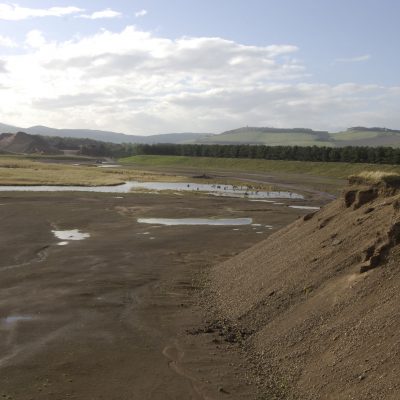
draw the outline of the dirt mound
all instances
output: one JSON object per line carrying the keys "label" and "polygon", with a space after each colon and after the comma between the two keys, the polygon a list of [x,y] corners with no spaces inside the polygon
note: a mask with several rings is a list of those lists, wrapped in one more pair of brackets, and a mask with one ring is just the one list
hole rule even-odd
{"label": "dirt mound", "polygon": [[215,268],[211,273],[211,288],[219,311],[238,328],[253,332],[244,342],[261,367],[262,383],[272,398],[329,399],[400,399],[400,320],[399,315],[400,287],[400,191],[387,183],[365,186],[349,186],[342,196],[316,213],[308,215],[273,235],[268,239]]}
{"label": "dirt mound", "polygon": [[40,154],[60,154],[61,152],[57,149],[48,144],[42,137],[34,135],[30,135],[23,132],[19,132],[14,134],[10,133],[4,133],[0,135],[0,151],[8,153],[31,154],[37,153]]}

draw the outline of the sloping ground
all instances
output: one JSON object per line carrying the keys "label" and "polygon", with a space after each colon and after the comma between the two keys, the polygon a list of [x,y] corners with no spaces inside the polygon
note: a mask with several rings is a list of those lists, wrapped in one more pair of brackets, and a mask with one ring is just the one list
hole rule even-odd
{"label": "sloping ground", "polygon": [[263,144],[272,146],[281,145],[289,145],[310,146],[314,145],[325,146],[333,146],[328,132],[322,131],[314,131],[310,129],[283,129],[273,128],[251,127],[245,127],[225,132],[198,140],[197,143],[210,144]]}
{"label": "sloping ground", "polygon": [[374,147],[381,146],[400,147],[400,131],[381,128],[366,128],[360,127],[358,128],[350,128],[344,132],[334,133],[330,134],[333,141],[334,140],[336,147],[351,146],[369,146]]}
{"label": "sloping ground", "polygon": [[35,153],[48,154],[57,154],[61,153],[59,150],[51,146],[42,138],[38,136],[30,135],[22,132],[14,133],[5,133],[0,135],[0,150],[11,153],[16,153],[31,154]]}
{"label": "sloping ground", "polygon": [[331,203],[315,214],[301,219],[245,252],[214,268],[211,274],[211,286],[219,310],[240,332],[253,332],[244,342],[252,351],[261,366],[262,382],[271,398],[330,399],[400,399],[400,267],[400,192],[383,184],[371,186],[350,186],[343,197]]}

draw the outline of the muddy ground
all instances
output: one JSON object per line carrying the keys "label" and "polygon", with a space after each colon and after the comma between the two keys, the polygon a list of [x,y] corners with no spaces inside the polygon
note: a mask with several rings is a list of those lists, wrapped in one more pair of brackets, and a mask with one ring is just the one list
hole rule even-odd
{"label": "muddy ground", "polygon": [[[0,398],[17,399],[127,399],[131,400],[200,399],[261,399],[256,387],[248,383],[248,366],[235,345],[214,333],[201,333],[209,315],[199,305],[202,297],[197,278],[212,265],[225,260],[248,248],[307,212],[265,202],[252,202],[242,199],[217,198],[204,195],[159,195],[142,193],[124,195],[88,193],[0,193]],[[137,217],[232,217],[236,218],[251,217],[258,226],[231,227],[227,226],[162,226],[138,224]],[[84,241],[71,241],[62,247],[51,230],[78,229],[92,235]],[[315,205],[315,201],[299,203]]]}

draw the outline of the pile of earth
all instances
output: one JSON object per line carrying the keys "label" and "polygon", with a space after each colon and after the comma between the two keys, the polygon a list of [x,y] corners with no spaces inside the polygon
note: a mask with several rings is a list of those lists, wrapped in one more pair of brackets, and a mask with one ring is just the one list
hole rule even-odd
{"label": "pile of earth", "polygon": [[358,180],[346,189],[342,196],[313,214],[309,214],[237,256],[215,267],[211,272],[210,286],[212,299],[222,319],[226,319],[236,332],[248,332],[240,339],[258,368],[259,380],[269,399],[400,399],[400,245],[400,191],[395,184],[377,183],[372,185]]}
{"label": "pile of earth", "polygon": [[53,147],[43,138],[39,136],[35,135],[30,135],[23,132],[16,133],[4,133],[0,134],[0,153],[32,154],[36,153],[41,154],[60,154],[61,151]]}

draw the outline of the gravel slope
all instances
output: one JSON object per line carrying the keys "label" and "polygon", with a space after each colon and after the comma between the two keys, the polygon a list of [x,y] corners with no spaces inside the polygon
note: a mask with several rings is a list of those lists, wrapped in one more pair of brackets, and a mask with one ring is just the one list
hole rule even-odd
{"label": "gravel slope", "polygon": [[258,365],[262,385],[270,398],[331,399],[400,399],[399,362],[400,338],[399,300],[400,271],[398,267],[400,256],[399,236],[400,214],[400,194],[396,189],[380,186],[371,187],[349,187],[341,198],[332,202],[316,213],[300,219],[248,250],[214,268],[211,273],[211,292],[219,312],[240,330],[252,333],[243,343]]}

